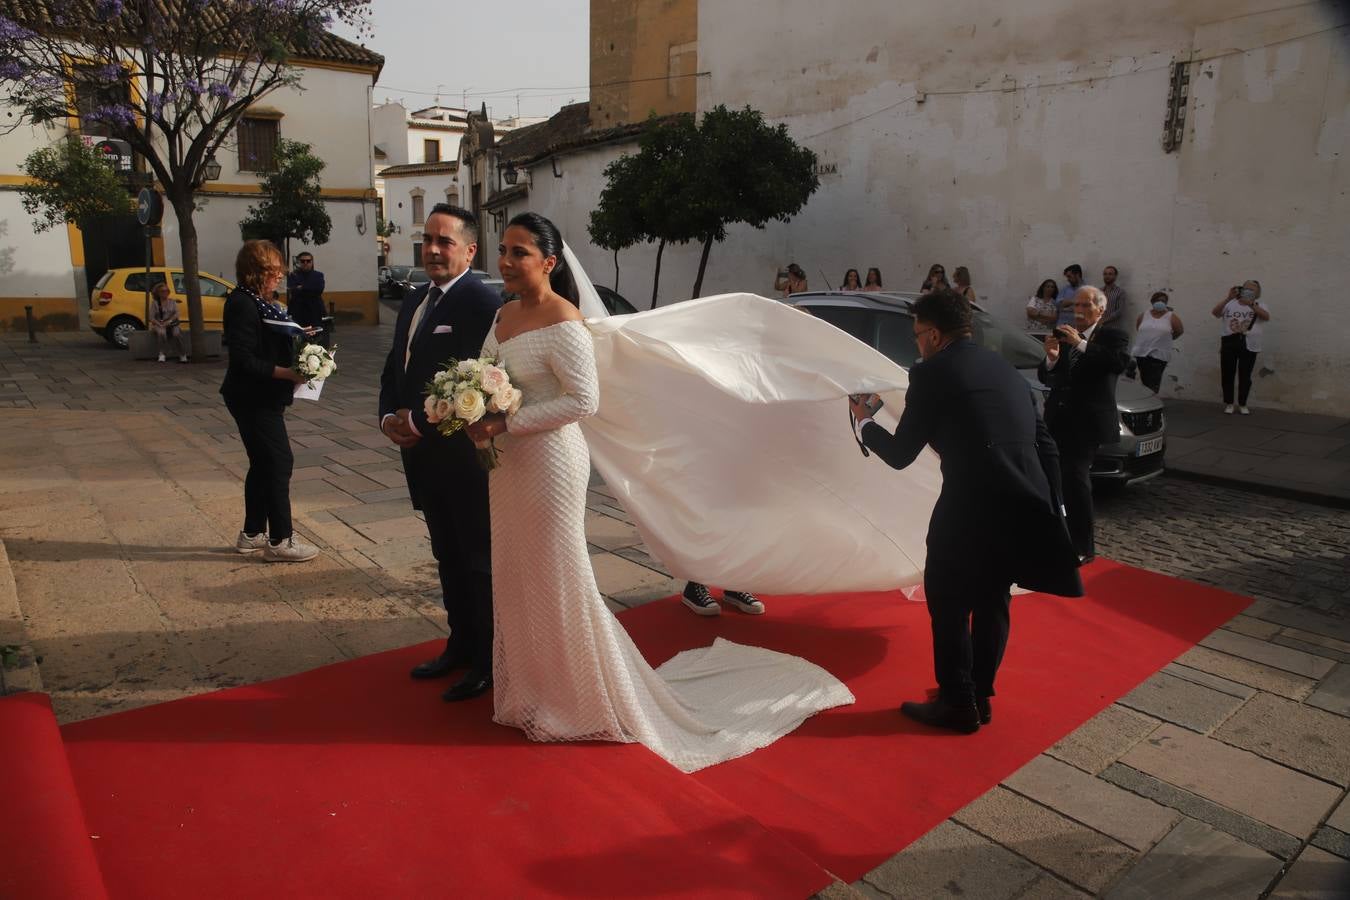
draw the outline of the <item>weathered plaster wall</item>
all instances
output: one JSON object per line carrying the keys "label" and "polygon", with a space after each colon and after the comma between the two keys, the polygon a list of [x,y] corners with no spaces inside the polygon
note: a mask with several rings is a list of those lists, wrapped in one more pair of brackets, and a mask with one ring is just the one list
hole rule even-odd
{"label": "weathered plaster wall", "polygon": [[[1350,101],[1346,4],[1243,0],[1152,0],[1131,4],[1045,0],[996,7],[968,0],[912,8],[878,0],[834,8],[802,0],[782,0],[768,19],[750,8],[706,1],[699,8],[699,65],[712,73],[699,87],[699,106],[752,104],[837,168],[796,220],[759,232],[739,227],[712,255],[704,293],[738,289],[765,290],[775,268],[792,258],[805,267],[813,287],[839,282],[846,267],[880,266],[890,286],[914,291],[931,261],[971,267],[977,291],[991,308],[1013,319],[1037,282],[1078,261],[1096,284],[1104,264],[1119,265],[1137,313],[1153,289],[1169,289],[1189,329],[1163,391],[1206,398],[1216,394],[1217,330],[1208,310],[1231,284],[1251,276],[1261,280],[1274,315],[1253,403],[1329,413],[1350,409],[1350,320],[1339,314],[1350,226],[1345,165]],[[1195,58],[1184,143],[1176,153],[1164,153],[1160,142],[1170,60]],[[676,266],[697,255],[691,248],[674,253]]]}

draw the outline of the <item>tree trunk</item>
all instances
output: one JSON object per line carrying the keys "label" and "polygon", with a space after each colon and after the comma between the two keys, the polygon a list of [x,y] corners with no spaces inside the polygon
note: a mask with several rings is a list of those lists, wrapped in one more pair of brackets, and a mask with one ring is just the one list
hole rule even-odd
{"label": "tree trunk", "polygon": [[191,358],[196,364],[208,361],[198,267],[199,263],[198,238],[193,219],[194,208],[192,192],[188,189],[183,196],[174,195],[169,198],[177,219],[184,276],[184,292],[187,297]]}
{"label": "tree trunk", "polygon": [[658,244],[658,250],[657,252],[650,308],[656,308],[662,256],[664,248],[666,243],[665,239],[661,239]]}
{"label": "tree trunk", "polygon": [[614,257],[615,277],[614,289],[616,293],[619,291],[619,277],[620,273],[619,260],[619,250],[615,249],[613,252]]}
{"label": "tree trunk", "polygon": [[713,237],[709,236],[704,242],[697,275],[692,294],[692,298],[696,299],[701,296],[701,290],[709,254],[714,241]]}

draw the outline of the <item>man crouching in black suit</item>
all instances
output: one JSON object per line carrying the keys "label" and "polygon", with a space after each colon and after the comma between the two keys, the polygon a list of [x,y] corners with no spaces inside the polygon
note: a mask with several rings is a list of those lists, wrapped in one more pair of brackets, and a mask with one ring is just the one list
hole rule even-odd
{"label": "man crouching in black suit", "polygon": [[1076,558],[1060,511],[1058,462],[1054,444],[1038,414],[1027,383],[1004,358],[972,341],[972,312],[967,299],[949,289],[940,289],[914,301],[914,336],[923,360],[910,370],[904,409],[894,436],[870,419],[880,402],[875,396],[850,399],[863,443],[894,469],[909,466],[927,444],[940,456],[943,485],[929,524],[924,586],[931,623],[938,696],[933,702],[904,702],[901,713],[924,724],[972,733],[991,721],[995,679],[1008,640],[1011,585],[1064,596],[1082,596]]}
{"label": "man crouching in black suit", "polygon": [[1094,522],[1090,469],[1099,445],[1119,441],[1119,416],[1116,400],[1116,381],[1129,362],[1129,337],[1124,331],[1099,324],[1108,303],[1105,294],[1097,287],[1082,286],[1073,297],[1074,325],[1059,325],[1045,340],[1046,358],[1037,371],[1042,382],[1052,388],[1045,407],[1045,421],[1058,447],[1063,473],[1067,524],[1081,562],[1085,564],[1095,559]]}

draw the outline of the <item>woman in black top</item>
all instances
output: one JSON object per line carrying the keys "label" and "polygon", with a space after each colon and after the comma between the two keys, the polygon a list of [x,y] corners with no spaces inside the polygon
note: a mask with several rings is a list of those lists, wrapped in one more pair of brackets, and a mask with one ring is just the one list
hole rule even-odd
{"label": "woman in black top", "polygon": [[255,240],[245,242],[236,259],[236,287],[227,297],[224,307],[224,342],[228,350],[228,368],[220,391],[236,424],[250,462],[244,490],[245,520],[235,546],[243,554],[261,551],[266,561],[306,561],[317,555],[318,549],[294,538],[288,489],[294,461],[284,421],[284,409],[292,403],[294,386],[306,380],[291,368],[295,355],[295,344],[309,331],[293,321],[285,309],[269,301],[284,273],[282,255],[269,241]]}

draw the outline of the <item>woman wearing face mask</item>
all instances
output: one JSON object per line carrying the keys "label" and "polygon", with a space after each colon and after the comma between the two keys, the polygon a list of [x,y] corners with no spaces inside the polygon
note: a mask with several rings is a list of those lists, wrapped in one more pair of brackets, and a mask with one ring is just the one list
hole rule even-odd
{"label": "woman wearing face mask", "polygon": [[1221,336],[1220,359],[1224,414],[1234,413],[1234,374],[1237,379],[1237,411],[1242,415],[1250,414],[1247,404],[1252,382],[1252,372],[1260,349],[1264,324],[1270,320],[1270,313],[1261,300],[1261,287],[1259,281],[1252,279],[1230,289],[1226,297],[1213,307],[1212,315],[1221,320]]}
{"label": "woman wearing face mask", "polygon": [[1152,295],[1150,309],[1139,315],[1136,322],[1137,334],[1131,353],[1137,364],[1140,381],[1155,393],[1159,392],[1163,373],[1170,359],[1173,347],[1173,341],[1183,335],[1184,327],[1182,321],[1170,308],[1168,294],[1159,290]]}

